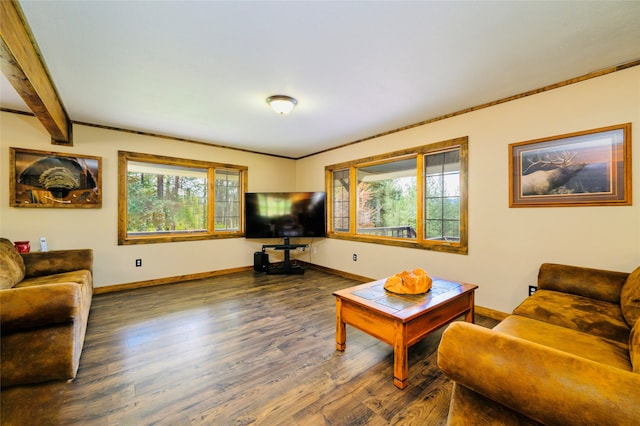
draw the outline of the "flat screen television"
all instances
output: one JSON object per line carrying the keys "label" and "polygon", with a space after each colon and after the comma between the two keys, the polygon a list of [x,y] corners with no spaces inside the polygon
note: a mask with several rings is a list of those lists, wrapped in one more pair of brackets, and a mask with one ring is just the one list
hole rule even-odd
{"label": "flat screen television", "polygon": [[245,216],[246,222],[245,233],[247,238],[274,238],[297,237],[324,237],[326,233],[326,193],[322,192],[262,192],[258,193],[245,193]]}

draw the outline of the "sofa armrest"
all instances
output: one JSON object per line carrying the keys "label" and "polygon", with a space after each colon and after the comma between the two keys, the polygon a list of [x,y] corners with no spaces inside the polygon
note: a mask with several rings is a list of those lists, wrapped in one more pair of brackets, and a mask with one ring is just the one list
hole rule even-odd
{"label": "sofa armrest", "polygon": [[78,270],[86,270],[93,271],[93,253],[92,249],[77,249],[73,250],[62,250],[43,252],[21,253],[25,264],[25,278],[30,278],[67,272]]}
{"label": "sofa armrest", "polygon": [[50,325],[71,322],[80,314],[81,286],[75,283],[60,283],[35,286],[23,287],[0,290],[0,328],[3,334]]}
{"label": "sofa armrest", "polygon": [[438,366],[449,378],[474,391],[532,419],[545,424],[583,425],[588,424],[608,425],[635,424],[638,418],[638,403],[640,399],[640,375],[602,364],[522,339],[464,322],[454,322],[444,331],[438,351]]}
{"label": "sofa armrest", "polygon": [[550,290],[567,293],[619,304],[621,290],[629,274],[628,273],[596,269],[582,267],[548,263],[544,263],[539,267],[538,282],[538,289]]}

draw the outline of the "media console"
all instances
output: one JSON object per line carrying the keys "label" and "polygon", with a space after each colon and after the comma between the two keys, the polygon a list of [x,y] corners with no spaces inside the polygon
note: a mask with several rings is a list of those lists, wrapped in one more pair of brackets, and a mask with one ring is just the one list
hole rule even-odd
{"label": "media console", "polygon": [[289,237],[284,237],[284,244],[270,244],[262,245],[262,249],[263,253],[267,249],[280,250],[284,250],[284,260],[282,266],[273,266],[267,265],[266,270],[267,274],[304,274],[304,267],[300,265],[292,265],[290,258],[290,251],[300,248],[304,249],[308,247],[308,244],[290,244]]}

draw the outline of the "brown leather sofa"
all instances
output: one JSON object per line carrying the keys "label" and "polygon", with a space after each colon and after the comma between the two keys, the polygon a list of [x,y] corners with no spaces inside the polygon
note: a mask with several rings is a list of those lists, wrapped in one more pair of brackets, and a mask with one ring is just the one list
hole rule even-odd
{"label": "brown leather sofa", "polygon": [[93,264],[93,252],[89,249],[25,253],[19,253],[8,239],[0,238],[0,379],[2,387],[56,380],[66,380],[75,378],[83,345],[93,292],[92,272]]}
{"label": "brown leather sofa", "polygon": [[542,264],[539,270],[538,291],[526,299],[505,319],[492,330],[464,322],[453,322],[444,332],[438,351],[438,366],[454,382],[448,420],[448,425],[527,425],[531,424],[564,425],[630,425],[640,423],[640,267],[630,274],[557,264]]}

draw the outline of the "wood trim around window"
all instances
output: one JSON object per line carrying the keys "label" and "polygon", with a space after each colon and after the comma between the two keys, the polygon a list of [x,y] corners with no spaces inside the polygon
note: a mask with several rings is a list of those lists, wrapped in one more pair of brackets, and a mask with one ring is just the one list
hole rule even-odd
{"label": "wood trim around window", "polygon": [[[379,244],[468,255],[468,137],[460,137],[453,139],[411,148],[326,166],[325,171],[325,186],[327,194],[327,214],[328,228],[327,237],[331,238]],[[415,239],[396,238],[380,236],[368,236],[356,233],[356,169],[369,165],[402,159],[415,156],[417,160],[416,171],[417,198],[416,221],[416,231],[419,236]],[[423,155],[428,154],[433,154],[457,147],[460,149],[460,239],[458,242],[428,240],[423,238],[424,232],[423,226],[424,212],[424,172]],[[348,169],[350,178],[349,194],[350,204],[350,224],[348,232],[336,232],[333,228],[333,171]]]}
{"label": "wood trim around window", "polygon": [[[248,185],[247,178],[248,168],[243,166],[163,156],[122,151],[118,151],[118,245],[127,245],[199,240],[244,237],[244,195],[247,191]],[[182,233],[142,236],[128,236],[127,229],[127,161],[134,161],[185,167],[202,168],[208,170],[208,203],[210,207],[208,214],[208,230],[203,232]],[[216,169],[236,170],[240,172],[241,187],[240,202],[240,228],[236,231],[214,231],[214,217],[215,213],[213,209],[215,204],[214,181],[213,176]]]}

